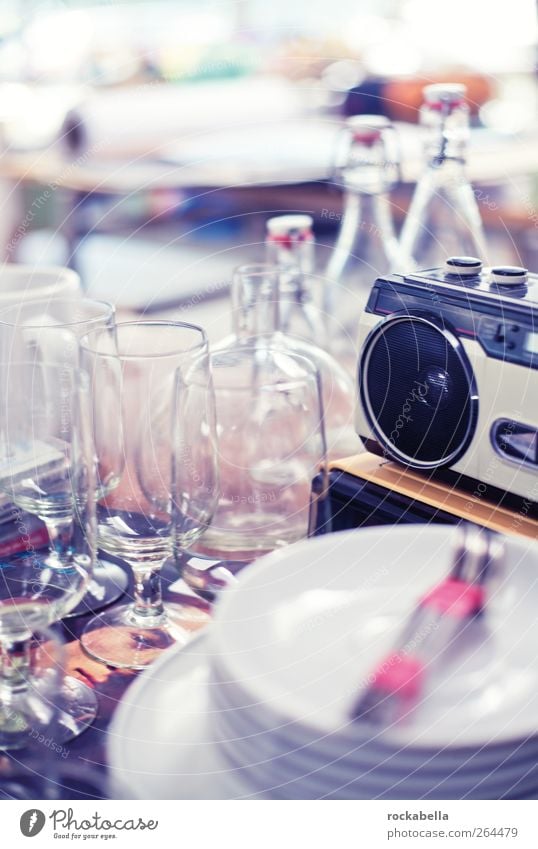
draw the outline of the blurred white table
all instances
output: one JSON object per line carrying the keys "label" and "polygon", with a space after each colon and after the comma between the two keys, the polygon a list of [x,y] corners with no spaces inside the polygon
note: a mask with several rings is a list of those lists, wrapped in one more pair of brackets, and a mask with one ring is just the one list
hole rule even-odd
{"label": "blurred white table", "polygon": [[[31,184],[43,187],[37,198],[42,207],[56,190],[64,192],[67,212],[60,226],[69,243],[69,252],[76,267],[78,246],[86,234],[83,207],[89,196],[104,195],[127,198],[138,193],[173,190],[189,192],[193,196],[211,195],[214,189],[254,191],[263,187],[321,183],[320,194],[330,178],[335,141],[341,126],[341,120],[329,116],[324,118],[291,119],[270,123],[186,133],[182,138],[163,141],[150,147],[114,149],[110,144],[100,156],[82,154],[71,161],[56,148],[22,153],[4,153],[0,158],[0,190],[3,194],[0,245],[5,250],[11,237],[31,210],[22,209],[21,188]],[[200,275],[200,256],[182,248],[181,254],[170,253],[157,280],[146,281],[142,272],[153,252],[141,245],[131,244],[130,259],[120,259],[114,248],[104,254],[113,274],[122,275],[123,306],[143,308],[187,300],[197,293],[211,297],[234,265],[247,259],[243,250],[234,253],[233,245],[208,251],[203,259],[204,273]],[[500,138],[483,129],[473,132],[467,172],[474,183],[500,185],[526,175],[538,173],[538,136]],[[413,183],[420,169],[420,128],[400,124],[404,182]],[[92,294],[107,296],[98,282],[101,270],[97,269],[97,284],[92,287]]]}

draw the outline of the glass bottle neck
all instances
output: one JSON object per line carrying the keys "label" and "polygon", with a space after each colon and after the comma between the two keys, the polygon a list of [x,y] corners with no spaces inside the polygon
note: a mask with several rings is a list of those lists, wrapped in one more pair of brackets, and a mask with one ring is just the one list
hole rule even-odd
{"label": "glass bottle neck", "polygon": [[314,244],[313,239],[295,240],[289,240],[277,239],[269,237],[266,242],[266,254],[267,262],[275,265],[282,269],[296,269],[300,271],[304,274],[312,273],[314,268]]}
{"label": "glass bottle neck", "polygon": [[278,280],[275,274],[275,278],[254,281],[250,280],[235,280],[232,289],[232,325],[234,335],[240,339],[245,339],[275,333],[279,326],[279,303]]}
{"label": "glass bottle neck", "polygon": [[467,153],[467,147],[465,142],[448,139],[443,136],[439,136],[427,142],[425,148],[425,154],[429,167],[438,168],[445,165],[445,163],[455,162],[461,165],[465,164]]}
{"label": "glass bottle neck", "polygon": [[430,167],[438,167],[443,166],[445,162],[456,161],[464,163],[466,158],[469,127],[467,111],[463,109],[457,109],[447,113],[443,108],[437,109],[426,108],[422,109],[421,122],[426,131],[425,148],[425,154]]}
{"label": "glass bottle neck", "polygon": [[345,196],[342,226],[341,231],[350,230],[348,237],[354,242],[368,240],[377,240],[383,244],[388,255],[392,254],[393,243],[396,239],[390,205],[389,198],[385,192],[377,194],[349,192]]}
{"label": "glass bottle neck", "polygon": [[343,187],[347,193],[354,193],[364,195],[372,196],[387,194],[395,182],[394,175],[398,166],[394,163],[388,163],[378,164],[374,166],[348,167],[342,171],[342,181]]}
{"label": "glass bottle neck", "polygon": [[[348,277],[355,287],[358,281],[357,272],[357,263],[361,263],[369,276],[374,270],[378,273],[385,273],[396,269],[399,253],[399,247],[394,227],[388,194],[361,194],[354,192],[348,192],[345,197],[342,221],[335,245],[326,268],[326,278],[331,281],[338,281]],[[325,310],[331,315],[335,308],[331,301],[333,287],[327,286]]]}

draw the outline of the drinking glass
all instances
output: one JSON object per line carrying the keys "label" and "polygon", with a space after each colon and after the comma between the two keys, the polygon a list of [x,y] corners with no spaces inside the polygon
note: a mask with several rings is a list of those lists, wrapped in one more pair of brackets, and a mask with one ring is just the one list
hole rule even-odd
{"label": "drinking glass", "polygon": [[75,758],[68,760],[69,748],[61,743],[62,735],[58,733],[58,717],[57,692],[62,679],[66,658],[65,645],[59,634],[43,624],[39,607],[33,609],[30,602],[24,610],[16,606],[2,608],[0,619],[0,799],[18,799],[39,800],[104,798],[103,775],[94,767]]}
{"label": "drinking glass", "polygon": [[[0,620],[4,647],[10,631],[5,619],[15,611],[23,622],[34,618],[37,611],[44,622],[52,623],[62,618],[80,602],[91,578],[95,549],[95,478],[88,378],[79,370],[35,360],[23,362],[1,360],[0,433],[0,489],[15,506],[14,523],[27,549],[20,554],[3,558],[0,573]],[[97,701],[91,688],[73,678],[66,678],[58,695],[59,723],[58,734],[63,740],[75,736],[87,727],[96,715]],[[47,527],[51,549],[45,554],[34,549],[26,530],[28,514],[36,515]]]}
{"label": "drinking glass", "polygon": [[[52,363],[75,368],[79,366],[79,339],[85,334],[93,330],[102,330],[113,340],[115,336],[115,311],[113,305],[102,301],[70,297],[35,300],[0,308],[0,345],[5,361],[10,359]],[[96,561],[93,575],[86,594],[79,604],[69,615],[74,616],[96,611],[109,605],[120,597],[127,589],[128,580],[126,572],[116,564],[101,558]],[[109,491],[118,478],[109,472],[111,464],[116,468],[121,460],[121,455],[97,466],[97,484],[99,497]],[[113,406],[116,399],[108,397],[106,408],[100,416],[114,417],[120,415],[118,408],[115,412]],[[96,416],[93,421],[98,429],[103,424]]]}
{"label": "drinking glass", "polygon": [[175,548],[191,544],[209,524],[217,499],[217,477],[214,408],[206,335],[200,327],[178,322],[153,321],[118,323],[116,347],[103,331],[92,332],[81,340],[81,361],[91,380],[94,407],[106,409],[108,399],[121,398],[121,416],[117,419],[109,418],[99,433],[97,455],[116,457],[118,442],[123,446],[124,462],[118,470],[118,484],[97,502],[99,546],[107,552],[125,560],[132,569],[134,579],[133,602],[110,610],[92,619],[80,639],[87,654],[111,666],[139,669],[149,665],[161,651],[176,643],[185,643],[208,619],[207,612],[194,604],[163,603],[159,570]]}
{"label": "drinking glass", "polygon": [[216,408],[220,489],[218,505],[210,525],[197,542],[189,547],[189,552],[201,557],[231,561],[250,561],[263,554],[308,536],[314,501],[324,493],[313,494],[312,481],[321,472],[326,477],[326,445],[321,388],[319,374],[311,362],[305,358],[278,347],[241,345],[212,353],[211,362]]}
{"label": "drinking glass", "polygon": [[0,605],[0,751],[34,748],[37,741],[46,739],[47,735],[56,738],[55,720],[56,716],[55,697],[60,685],[64,660],[63,646],[56,635],[44,625],[39,606],[33,607],[30,600],[24,604]]}

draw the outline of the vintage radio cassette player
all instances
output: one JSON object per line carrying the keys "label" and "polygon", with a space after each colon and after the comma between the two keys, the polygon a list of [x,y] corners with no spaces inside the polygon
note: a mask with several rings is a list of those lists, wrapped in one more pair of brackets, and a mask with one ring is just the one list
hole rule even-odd
{"label": "vintage radio cassette player", "polygon": [[359,339],[357,430],[368,450],[416,469],[441,476],[484,497],[506,494],[528,511],[538,499],[538,276],[516,267],[484,268],[480,260],[469,257],[452,257],[443,267],[404,275],[394,274],[377,278],[360,322]]}

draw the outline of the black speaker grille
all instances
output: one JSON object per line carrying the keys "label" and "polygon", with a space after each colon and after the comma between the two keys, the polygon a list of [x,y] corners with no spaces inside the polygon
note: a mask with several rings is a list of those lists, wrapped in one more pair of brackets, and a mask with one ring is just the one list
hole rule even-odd
{"label": "black speaker grille", "polygon": [[450,464],[467,445],[475,426],[475,409],[472,399],[472,371],[463,351],[451,345],[443,330],[425,321],[412,317],[388,320],[372,338],[363,361],[362,390],[366,395],[366,405],[372,425],[377,436],[389,453],[396,453],[411,463],[434,465]]}

